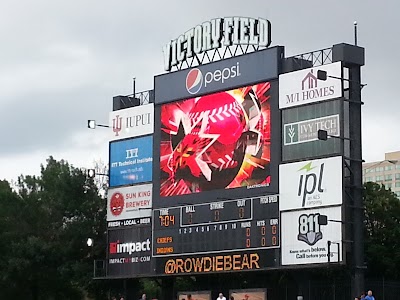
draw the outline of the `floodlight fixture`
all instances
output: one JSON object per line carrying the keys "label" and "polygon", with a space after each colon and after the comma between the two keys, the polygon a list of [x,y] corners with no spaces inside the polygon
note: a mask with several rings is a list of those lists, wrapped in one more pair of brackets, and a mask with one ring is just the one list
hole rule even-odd
{"label": "floodlight fixture", "polygon": [[92,238],[88,238],[87,241],[87,245],[88,247],[92,247],[93,246],[93,242],[94,242]]}
{"label": "floodlight fixture", "polygon": [[96,120],[88,120],[87,123],[88,121],[88,125],[87,125],[89,129],[95,129],[97,127],[103,127],[107,128],[111,127],[109,125],[97,124]]}
{"label": "floodlight fixture", "polygon": [[323,70],[318,70],[317,73],[317,79],[319,80],[326,81],[327,79],[327,72]]}
{"label": "floodlight fixture", "polygon": [[317,79],[322,81],[326,81],[329,78],[331,78],[345,81],[357,84],[359,85],[361,89],[366,86],[367,86],[367,84],[363,84],[359,82],[356,82],[352,80],[340,77],[328,75],[326,70],[317,70]]}
{"label": "floodlight fixture", "polygon": [[329,138],[327,137],[334,138],[344,140],[352,140],[352,139],[344,137],[332,135],[329,135],[327,131],[319,129],[317,133],[318,140],[322,140],[325,141]]}
{"label": "floodlight fixture", "polygon": [[94,178],[96,176],[107,176],[108,178],[109,174],[95,172],[97,171],[94,169],[89,169],[88,168],[87,173],[88,178]]}

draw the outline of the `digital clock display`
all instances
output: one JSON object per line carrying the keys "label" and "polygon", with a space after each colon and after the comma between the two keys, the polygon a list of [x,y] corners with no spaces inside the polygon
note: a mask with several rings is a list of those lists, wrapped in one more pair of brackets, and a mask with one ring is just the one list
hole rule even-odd
{"label": "digital clock display", "polygon": [[160,215],[159,218],[160,222],[160,226],[163,227],[167,227],[175,225],[175,216],[173,215]]}
{"label": "digital clock display", "polygon": [[227,200],[193,205],[189,205],[158,209],[154,209],[153,216],[155,221],[153,225],[153,257],[162,256],[184,255],[219,252],[243,250],[277,248],[279,247],[279,218],[278,195],[265,196],[233,200]]}

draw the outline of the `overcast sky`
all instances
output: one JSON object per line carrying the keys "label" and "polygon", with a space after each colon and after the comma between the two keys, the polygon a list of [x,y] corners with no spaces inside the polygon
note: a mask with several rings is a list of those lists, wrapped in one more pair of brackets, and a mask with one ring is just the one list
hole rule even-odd
{"label": "overcast sky", "polygon": [[400,150],[400,109],[397,72],[400,68],[400,61],[396,56],[400,47],[398,18],[399,2],[394,0],[378,2],[369,0],[304,1],[284,0],[210,0],[196,1],[170,0],[134,1],[130,0],[112,1],[99,0],[89,1],[22,0],[18,1],[2,0],[0,6],[0,179],[15,180],[18,175],[38,174],[42,163],[51,155],[58,159],[65,159],[77,167],[92,167],[94,160],[108,161],[108,150],[107,129],[101,128],[94,130],[87,129],[87,119],[94,119],[103,124],[107,123],[113,96],[132,93],[132,77],[137,77],[137,91],[153,89],[153,75],[163,73],[162,46],[182,33],[198,24],[216,17],[235,16],[265,17],[272,22],[272,45],[284,45],[288,56],[328,47],[341,42],[353,43],[353,21],[357,19],[359,26],[359,45],[366,47],[366,65],[362,71],[363,82],[369,85],[363,89],[363,156],[366,161],[382,160],[385,152]]}

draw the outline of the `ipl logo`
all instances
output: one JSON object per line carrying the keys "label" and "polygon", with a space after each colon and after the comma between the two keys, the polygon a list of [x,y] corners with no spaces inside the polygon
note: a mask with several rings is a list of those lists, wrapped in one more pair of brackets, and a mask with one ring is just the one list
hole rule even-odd
{"label": "ipl logo", "polygon": [[122,127],[122,117],[119,117],[119,115],[117,115],[116,118],[113,119],[113,132],[115,132],[115,136],[119,136],[119,132],[121,131]]}

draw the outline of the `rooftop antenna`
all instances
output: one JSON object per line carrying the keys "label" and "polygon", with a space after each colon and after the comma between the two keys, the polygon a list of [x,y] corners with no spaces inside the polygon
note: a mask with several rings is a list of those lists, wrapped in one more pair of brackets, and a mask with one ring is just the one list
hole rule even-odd
{"label": "rooftop antenna", "polygon": [[133,80],[133,98],[135,98],[135,92],[136,88],[135,87],[135,83],[136,77],[134,77]]}
{"label": "rooftop antenna", "polygon": [[354,21],[354,43],[356,47],[357,45],[357,21]]}

